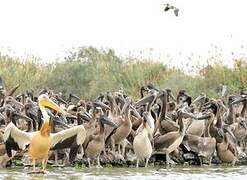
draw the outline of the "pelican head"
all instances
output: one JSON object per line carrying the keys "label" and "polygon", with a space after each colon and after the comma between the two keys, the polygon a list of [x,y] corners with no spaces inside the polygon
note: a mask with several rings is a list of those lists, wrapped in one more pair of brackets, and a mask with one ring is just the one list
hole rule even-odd
{"label": "pelican head", "polygon": [[241,95],[241,96],[237,98],[233,101],[231,103],[232,105],[242,102],[246,102],[247,100],[247,95]]}
{"label": "pelican head", "polygon": [[64,115],[67,113],[54,102],[47,96],[49,95],[43,94],[39,96],[38,99],[38,103],[42,113],[45,119],[48,118],[49,120],[49,116],[45,110],[46,107],[48,107],[54,110],[63,114]]}
{"label": "pelican head", "polygon": [[218,111],[219,107],[219,105],[217,101],[215,100],[210,102],[209,102],[204,105],[203,110],[203,111],[210,110],[212,111],[214,115],[216,115]]}

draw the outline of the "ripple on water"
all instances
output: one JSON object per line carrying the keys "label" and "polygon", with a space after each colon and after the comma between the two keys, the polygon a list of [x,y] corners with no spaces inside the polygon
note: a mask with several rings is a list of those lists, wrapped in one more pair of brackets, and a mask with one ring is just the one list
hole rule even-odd
{"label": "ripple on water", "polygon": [[21,167],[2,169],[0,171],[0,179],[29,179],[33,180],[46,179],[96,179],[94,180],[101,179],[139,179],[164,179],[162,178],[171,179],[181,180],[202,179],[234,179],[247,179],[247,166],[238,166],[234,167],[224,166],[205,166],[201,167],[193,166],[173,166],[175,167],[164,168],[166,167],[144,168],[138,168],[140,169],[132,168],[106,168],[100,169],[94,168],[90,169],[86,168],[81,169],[68,167],[64,168],[51,168],[47,170],[49,171],[46,175],[40,174],[26,174],[32,169],[24,169]]}

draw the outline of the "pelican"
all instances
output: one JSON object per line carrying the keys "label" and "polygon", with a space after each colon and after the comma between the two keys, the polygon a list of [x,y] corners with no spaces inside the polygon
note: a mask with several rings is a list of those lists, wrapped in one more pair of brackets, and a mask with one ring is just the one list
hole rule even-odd
{"label": "pelican", "polygon": [[238,154],[236,144],[231,142],[231,136],[227,131],[225,134],[224,132],[221,138],[222,138],[222,142],[216,144],[218,145],[216,147],[217,151],[217,155],[222,162],[225,163],[231,163],[233,167],[235,164],[237,160],[238,162]]}
{"label": "pelican", "polygon": [[178,16],[179,9],[174,6],[173,6],[169,4],[164,4],[165,8],[164,9],[165,12],[171,9],[174,11],[175,16]]}
{"label": "pelican", "polygon": [[76,138],[77,145],[81,145],[84,141],[86,136],[86,132],[84,126],[82,125],[75,126],[57,133],[50,133],[50,129],[49,122],[50,117],[44,108],[48,107],[54,110],[63,114],[63,115],[68,114],[51,100],[46,94],[43,94],[38,97],[38,104],[42,114],[44,122],[41,127],[40,131],[30,132],[25,132],[20,130],[11,122],[6,126],[4,134],[4,140],[7,148],[15,150],[20,150],[18,149],[24,150],[29,144],[29,151],[28,153],[31,160],[32,160],[33,168],[32,172],[35,172],[35,168],[36,160],[40,160],[42,163],[42,173],[45,173],[46,164],[48,159],[48,154],[50,149],[56,149],[69,148],[74,142]]}
{"label": "pelican", "polygon": [[137,161],[136,167],[138,168],[139,166],[139,161],[141,160],[145,160],[146,158],[145,167],[147,167],[150,156],[151,158],[152,152],[152,146],[150,140],[152,137],[152,133],[154,132],[150,132],[150,128],[152,128],[153,124],[152,119],[150,119],[149,112],[146,112],[146,110],[143,114],[143,121],[136,133],[136,135],[133,142],[133,148],[136,155]]}
{"label": "pelican", "polygon": [[[247,109],[247,95],[241,92],[241,96],[239,99],[239,96],[236,100],[232,101],[230,106],[232,110],[231,113],[230,113],[233,120],[232,122],[233,122],[230,126],[234,135],[236,138],[241,148],[244,148],[246,145],[246,139],[247,131],[246,118],[245,113]],[[233,108],[232,106],[235,104],[239,103],[242,102],[243,104],[242,108],[240,112],[240,117],[236,117],[236,113],[234,111],[233,113]]]}
{"label": "pelican", "polygon": [[159,136],[154,139],[154,148],[159,151],[152,154],[157,154],[161,153],[162,154],[166,154],[166,164],[169,165],[170,161],[170,159],[169,154],[174,151],[179,147],[183,140],[187,128],[187,124],[184,124],[184,122],[183,118],[187,117],[191,118],[195,118],[193,114],[191,113],[189,113],[183,109],[179,109],[181,110],[178,110],[178,121],[179,127],[180,127],[178,131],[173,131]]}
{"label": "pelican", "polygon": [[97,167],[101,167],[100,162],[100,157],[99,157],[101,153],[104,149],[105,145],[105,129],[104,125],[106,124],[113,127],[117,128],[117,125],[108,118],[107,116],[101,115],[102,116],[98,119],[99,125],[99,132],[96,134],[91,135],[89,138],[88,144],[85,147],[85,153],[88,159],[88,163],[90,168],[91,166],[90,160],[97,157],[97,161],[98,165]]}
{"label": "pelican", "polygon": [[207,159],[209,163],[209,165],[211,165],[211,161],[216,148],[216,140],[213,136],[212,138],[210,132],[210,127],[213,122],[215,118],[215,115],[211,112],[207,112],[207,114],[201,116],[196,118],[196,120],[200,120],[207,119],[207,123],[204,131],[205,131],[203,136],[202,137],[200,136],[189,134],[185,135],[185,137],[183,140],[183,142],[187,143],[186,146],[191,151],[197,154],[198,154],[199,159],[200,161],[200,165],[204,164],[203,163],[203,158]]}
{"label": "pelican", "polygon": [[154,131],[155,133],[158,128],[161,135],[163,135],[168,132],[175,131],[177,131],[179,129],[179,125],[174,121],[170,119],[169,118],[167,115],[169,107],[167,107],[168,101],[170,96],[175,99],[171,93],[171,92],[169,89],[165,91],[161,91],[162,93],[160,99],[162,103],[161,104],[161,110],[159,117],[156,122],[156,130]]}
{"label": "pelican", "polygon": [[[155,126],[154,121],[155,121],[151,114],[151,108],[157,98],[157,97],[161,95],[161,93],[153,89],[148,92],[150,93],[135,103],[135,107],[137,107],[145,105],[145,112],[147,112],[149,117],[148,117],[150,120],[150,125],[145,128],[149,130],[151,134],[153,134],[155,130]],[[143,123],[139,125],[143,125],[146,123]],[[140,126],[139,126],[139,128],[144,128]]]}
{"label": "pelican", "polygon": [[[179,107],[181,107],[187,104],[189,106],[193,105],[191,104],[197,104],[195,103],[200,102],[201,106],[203,105],[203,101],[205,101],[206,95],[203,94],[198,97],[192,102],[192,100],[190,96],[184,91],[186,90],[180,90],[177,97],[177,103]],[[203,121],[197,121],[194,119],[191,118],[186,121],[189,123],[188,129],[187,127],[186,133],[189,134],[193,135],[202,136],[205,128],[205,122]],[[201,109],[200,107],[199,109]]]}
{"label": "pelican", "polygon": [[[131,102],[129,98],[127,98],[123,108],[121,112],[122,115],[123,113],[123,117],[120,117],[121,121],[123,121],[118,124],[118,128],[116,129],[114,134],[110,137],[110,141],[113,152],[115,155],[115,144],[119,145],[118,146],[118,149],[120,149],[120,143],[126,138],[127,138],[131,131],[132,127],[132,123],[130,117],[130,104]],[[121,154],[120,151],[119,153]]]}

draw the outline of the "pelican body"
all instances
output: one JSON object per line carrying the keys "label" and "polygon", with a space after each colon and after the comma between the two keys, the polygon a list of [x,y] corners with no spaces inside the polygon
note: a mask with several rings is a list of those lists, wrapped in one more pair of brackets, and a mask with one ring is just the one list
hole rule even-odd
{"label": "pelican body", "polygon": [[37,131],[30,141],[29,152],[29,156],[33,163],[33,171],[35,171],[35,161],[38,160],[42,161],[42,165],[43,167],[42,171],[45,171],[46,163],[48,159],[48,154],[51,147],[52,141],[52,137],[51,139],[50,133],[49,118],[50,118],[45,110],[45,107],[49,107],[63,114],[65,114],[65,113],[61,108],[48,98],[49,97],[45,95],[41,95],[38,100],[40,109],[43,115],[44,121],[43,125],[41,127],[40,131]]}
{"label": "pelican body", "polygon": [[63,114],[67,113],[62,109],[50,99],[46,94],[41,94],[38,99],[39,107],[42,113],[44,122],[42,125],[40,130],[35,132],[24,132],[19,129],[11,122],[6,126],[4,134],[4,140],[7,150],[11,151],[11,149],[18,150],[20,149],[23,150],[29,145],[29,149],[28,153],[33,165],[33,172],[35,172],[35,168],[36,160],[42,161],[42,172],[45,172],[46,164],[48,159],[48,155],[50,148],[54,149],[71,148],[71,142],[67,141],[76,141],[77,146],[84,142],[86,136],[86,132],[84,126],[82,125],[75,126],[57,133],[50,133],[49,118],[50,118],[48,114],[45,109],[46,106],[54,110]]}
{"label": "pelican body", "polygon": [[137,167],[138,169],[139,165],[139,161],[141,160],[145,160],[146,158],[146,162],[145,167],[147,167],[150,156],[151,158],[152,152],[152,146],[150,141],[150,137],[152,137],[152,133],[154,132],[150,132],[150,127],[152,126],[152,122],[149,121],[151,121],[149,117],[148,119],[148,112],[144,112],[143,115],[143,120],[144,118],[143,124],[141,124],[137,131],[137,134],[134,139],[133,143],[133,147],[137,160],[136,168]]}

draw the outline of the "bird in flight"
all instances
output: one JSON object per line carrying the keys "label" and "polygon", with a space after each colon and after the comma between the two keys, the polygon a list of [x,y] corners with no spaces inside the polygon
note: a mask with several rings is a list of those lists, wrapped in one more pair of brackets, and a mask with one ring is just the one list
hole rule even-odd
{"label": "bird in flight", "polygon": [[165,8],[164,9],[165,12],[171,9],[173,10],[175,15],[178,16],[179,9],[174,6],[173,6],[169,4],[164,4]]}

